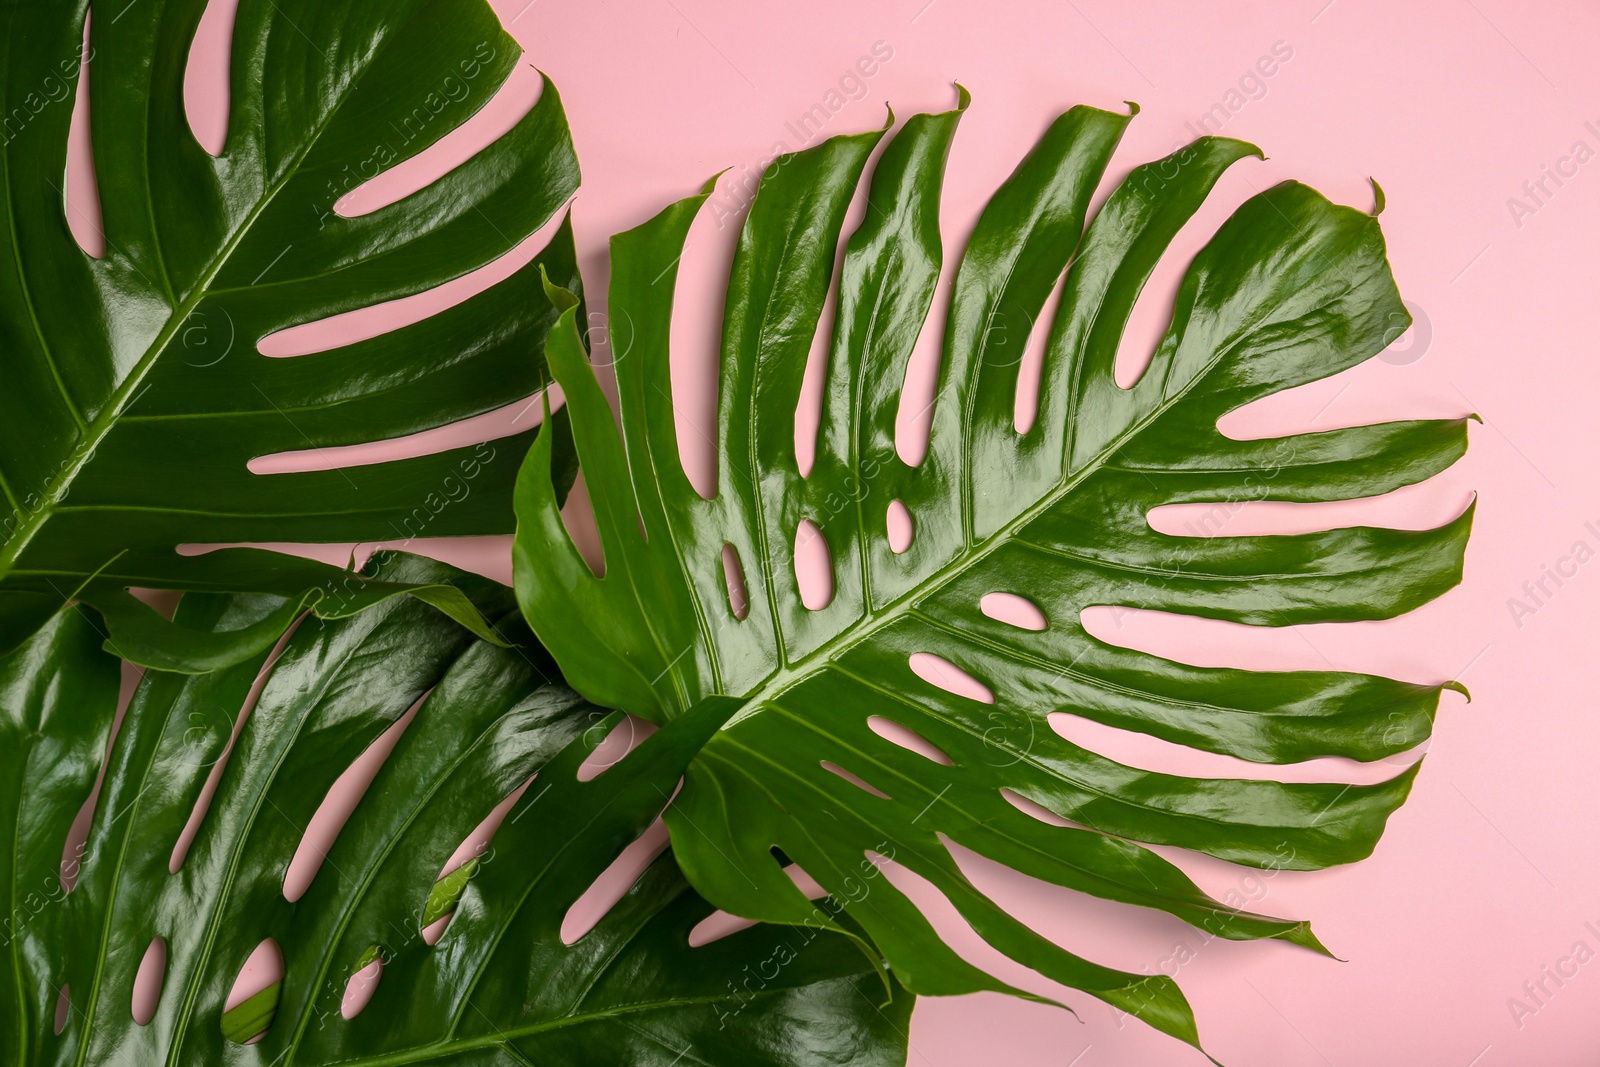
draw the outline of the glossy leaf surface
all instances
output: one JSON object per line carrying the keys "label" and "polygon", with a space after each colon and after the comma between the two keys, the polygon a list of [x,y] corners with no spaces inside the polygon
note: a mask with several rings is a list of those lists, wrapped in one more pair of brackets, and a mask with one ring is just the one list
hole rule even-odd
{"label": "glossy leaf surface", "polygon": [[[130,585],[309,596],[326,615],[348,606],[339,569],[287,558],[263,565],[258,554],[231,550],[194,560],[173,552],[188,543],[369,541],[511,532],[510,488],[529,436],[388,462],[296,473],[252,474],[252,458],[406,437],[509,404],[541,387],[543,339],[554,315],[530,266],[437,315],[331,350],[277,359],[259,354],[258,341],[285,329],[430,290],[496,260],[552,219],[579,181],[565,116],[553,86],[503,136],[446,174],[388,205],[353,216],[335,208],[345,194],[427,149],[479,111],[512,72],[521,51],[482,0],[404,0],[376,5],[340,0],[241,0],[231,42],[230,119],[222,154],[209,156],[190,131],[182,102],[186,62],[206,0],[145,0],[90,19],[87,113],[103,218],[104,258],[86,255],[68,229],[63,180],[88,4],[9,1],[0,6],[0,110],[9,117],[0,153],[0,361],[0,651],[13,646],[73,597],[104,608],[121,652],[151,665],[199,668],[260,650],[257,642],[169,634],[121,592]],[[552,276],[576,282],[571,236],[563,228],[542,257]]]}
{"label": "glossy leaf surface", "polygon": [[[413,598],[395,598],[346,621],[305,620],[287,640],[230,752],[232,725],[265,657],[199,676],[152,672],[142,679],[114,743],[73,891],[62,894],[58,871],[68,830],[94,782],[116,707],[118,664],[102,650],[93,614],[65,611],[0,666],[0,812],[3,936],[0,942],[0,1060],[9,1065],[224,1064],[460,1065],[741,1063],[760,1066],[903,1065],[911,996],[901,991],[885,1005],[885,982],[851,939],[811,929],[758,926],[691,949],[687,934],[713,910],[688,887],[669,852],[654,861],[595,926],[566,945],[561,932],[569,907],[663,808],[691,757],[737,704],[710,700],[588,781],[576,772],[621,716],[591,706],[557,680],[537,646],[503,648],[481,641]],[[284,873],[307,825],[340,772],[421,699],[419,707],[300,896],[287,900]],[[375,563],[378,579],[456,585],[492,615],[511,607],[507,590],[416,557],[385,555]],[[177,611],[200,631],[252,622],[275,608],[273,597],[186,594]],[[284,979],[224,1012],[236,973],[265,937],[282,948]],[[136,971],[153,937],[166,939],[166,969],[153,1016],[141,1025],[130,1010]],[[445,863],[486,815],[532,777],[481,854],[440,879]],[[222,758],[223,770],[179,869],[168,869],[211,767]],[[350,1020],[340,1015],[348,978],[381,958],[371,1001]],[[436,945],[426,944],[421,930],[446,913],[451,917]],[[71,1003],[59,1032],[52,1026],[62,985]]]}
{"label": "glossy leaf surface", "polygon": [[[845,244],[814,468],[804,477],[796,460],[795,411],[848,207],[881,133],[838,136],[769,167],[740,235],[725,298],[713,498],[697,495],[679,462],[667,351],[676,264],[703,192],[613,240],[610,316],[634,323],[633,350],[617,364],[620,437],[566,312],[546,345],[566,397],[606,559],[598,579],[564,536],[546,464],[553,437],[536,440],[518,485],[517,591],[524,613],[571,683],[592,700],[667,722],[715,692],[748,701],[701,753],[668,817],[679,858],[697,888],[726,910],[769,921],[795,921],[805,905],[769,854],[774,845],[837,895],[865,853],[885,854],[933,882],[985,939],[1015,959],[1198,1044],[1192,1012],[1170,977],[1118,972],[1063,950],[1000,911],[957,868],[948,841],[1063,887],[1165,911],[1225,938],[1281,938],[1320,950],[1306,923],[1240,912],[1208,896],[1147,844],[1176,845],[1253,866],[1311,869],[1365,858],[1412,784],[1414,767],[1372,786],[1177,777],[1126,766],[1067,741],[1046,722],[1053,711],[1242,760],[1281,765],[1326,755],[1380,761],[1426,738],[1443,687],[1333,671],[1266,672],[1191,666],[1095,640],[1079,619],[1085,607],[1123,605],[1262,626],[1392,618],[1458,583],[1471,514],[1423,532],[1357,527],[1298,535],[1175,537],[1152,530],[1145,516],[1160,504],[1237,500],[1330,501],[1377,495],[1433,476],[1464,453],[1467,420],[1408,421],[1248,441],[1223,435],[1217,420],[1249,402],[1350,368],[1381,350],[1406,322],[1377,220],[1288,181],[1247,199],[1187,266],[1163,340],[1131,389],[1115,383],[1115,356],[1137,297],[1165,250],[1229,166],[1259,150],[1236,140],[1209,137],[1128,173],[1089,220],[1089,206],[1129,117],[1080,106],[1060,116],[987,205],[954,272],[927,458],[911,466],[896,451],[895,426],[906,365],[942,274],[939,192],[959,110],[910,118],[872,168],[864,219]],[[887,886],[850,906],[909,989],[950,994],[1002,986],[949,951],[904,897]],[[1047,333],[1037,417],[1025,433],[1014,424],[1020,364],[1031,328],[1058,282],[1063,294]],[[791,549],[804,522],[819,529],[831,561],[833,592],[825,607],[803,604]],[[1027,598],[1044,627],[1010,625],[981,608],[994,591]],[[907,749],[871,728],[875,716],[914,733],[932,752]],[[887,515],[903,506],[916,531],[909,546],[890,547]],[[742,573],[748,604],[731,603],[723,560]],[[1060,821],[1054,826],[1019,809],[1005,791]]]}

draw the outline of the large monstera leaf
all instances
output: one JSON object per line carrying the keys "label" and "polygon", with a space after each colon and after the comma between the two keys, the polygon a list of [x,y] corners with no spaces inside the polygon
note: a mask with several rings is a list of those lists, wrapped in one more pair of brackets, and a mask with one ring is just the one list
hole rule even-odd
{"label": "large monstera leaf", "polygon": [[[548,83],[530,111],[488,148],[418,191],[370,213],[349,217],[334,209],[343,194],[437,142],[485,105],[519,60],[520,49],[481,0],[241,0],[232,39],[229,132],[220,156],[209,156],[189,130],[182,101],[185,64],[206,0],[157,0],[93,11],[88,116],[104,221],[105,257],[85,255],[68,230],[62,182],[88,4],[7,0],[0,8],[0,110],[8,117],[0,161],[0,360],[0,651],[13,646],[74,597],[104,610],[121,653],[161,668],[207,669],[271,643],[298,603],[247,639],[178,640],[124,591],[131,586],[290,594],[331,617],[397,591],[356,586],[336,569],[241,548],[188,559],[173,550],[188,543],[369,541],[511,532],[510,489],[528,437],[349,469],[255,475],[246,466],[253,457],[403,437],[511,403],[540,387],[543,338],[555,314],[527,269],[444,312],[359,343],[291,359],[261,356],[257,341],[282,329],[421,292],[489,263],[538,230],[572,194],[579,176],[560,99]],[[570,235],[562,232],[543,256],[552,275],[575,281]]]}
{"label": "large monstera leaf", "polygon": [[[197,1064],[620,1064],[740,1063],[768,1067],[903,1064],[911,996],[885,982],[851,937],[761,925],[691,949],[688,932],[714,910],[688,887],[669,852],[654,862],[597,925],[568,945],[560,936],[568,908],[662,809],[691,757],[736,704],[715,700],[680,719],[590,781],[576,773],[620,715],[597,709],[560,683],[542,650],[487,644],[415,600],[400,597],[346,621],[306,620],[289,639],[229,752],[229,733],[264,658],[201,675],[146,674],[113,746],[74,888],[63,895],[58,879],[67,832],[96,778],[117,702],[118,662],[102,651],[94,615],[66,611],[0,665],[0,780],[4,780],[0,994],[0,1059],[8,1065]],[[313,813],[341,771],[421,698],[420,706],[301,895],[286,900],[285,870]],[[490,613],[510,608],[510,592],[413,556],[378,560],[374,577],[398,582],[457,582]],[[272,597],[188,593],[177,611],[187,625],[202,629],[249,623],[274,609]],[[269,936],[284,954],[283,980],[225,1013],[225,999],[244,960]],[[536,774],[480,856],[435,882],[451,853],[497,804]],[[165,975],[153,1015],[140,1023],[129,1010],[136,973],[153,938],[165,939]],[[339,1010],[347,979],[377,957],[384,962],[369,1004],[348,1021]],[[168,869],[212,764],[227,761],[180,867]],[[421,930],[449,913],[449,924],[433,946]]]}
{"label": "large monstera leaf", "polygon": [[[1209,137],[1129,173],[1089,222],[1088,206],[1129,117],[1080,106],[1061,115],[987,205],[955,273],[928,454],[918,466],[901,460],[893,437],[901,383],[942,269],[938,213],[942,172],[960,111],[912,117],[884,148],[871,176],[864,221],[846,242],[814,469],[802,477],[795,456],[795,415],[803,370],[833,273],[837,235],[879,132],[836,137],[769,168],[740,235],[726,298],[718,415],[719,482],[711,500],[694,491],[678,460],[667,358],[674,269],[703,193],[612,240],[611,318],[632,323],[633,347],[618,364],[620,438],[567,312],[546,344],[553,373],[564,388],[603,544],[604,577],[596,577],[565,538],[546,466],[553,437],[536,440],[518,486],[517,591],[526,616],[573,686],[592,700],[667,722],[717,692],[747,701],[698,756],[668,817],[679,860],[698,889],[722,908],[768,921],[799,921],[805,903],[780,871],[773,847],[837,894],[867,852],[885,854],[933,882],[986,940],[1020,961],[1197,1044],[1191,1009],[1169,977],[1118,972],[1054,946],[1002,912],[961,874],[947,840],[1061,886],[1166,911],[1225,938],[1280,938],[1321,950],[1306,923],[1240,912],[1210,897],[1144,843],[1181,846],[1247,865],[1310,870],[1365,858],[1412,784],[1415,767],[1373,786],[1176,777],[1122,765],[1063,739],[1045,721],[1052,711],[1267,765],[1327,756],[1379,761],[1427,737],[1442,688],[1344,672],[1265,672],[1192,666],[1095,640],[1079,621],[1084,607],[1120,604],[1260,626],[1391,618],[1457,584],[1471,516],[1422,532],[1356,527],[1299,535],[1180,538],[1153,531],[1146,516],[1158,504],[1245,499],[1331,501],[1380,494],[1434,475],[1464,453],[1465,420],[1412,421],[1241,441],[1219,433],[1217,419],[1253,400],[1345,370],[1380,351],[1405,319],[1376,219],[1287,181],[1246,200],[1187,266],[1167,331],[1139,382],[1124,390],[1113,379],[1117,347],[1138,294],[1173,237],[1229,165],[1259,151],[1236,140]],[[950,952],[905,898],[888,885],[849,905],[905,985],[922,994],[1001,987]],[[1013,412],[1023,345],[1062,271],[1065,287],[1048,335],[1036,423],[1019,434]],[[816,611],[803,604],[790,555],[799,523],[815,522],[832,558],[834,596]],[[994,591],[1027,597],[1046,621],[1038,630],[989,617],[980,601]],[[919,652],[982,685],[961,695],[923,680],[910,663]],[[916,534],[902,553],[887,543],[892,504],[907,508]],[[747,615],[733,609],[724,571],[725,550],[748,587]],[[1071,825],[1030,816],[1005,791]]]}

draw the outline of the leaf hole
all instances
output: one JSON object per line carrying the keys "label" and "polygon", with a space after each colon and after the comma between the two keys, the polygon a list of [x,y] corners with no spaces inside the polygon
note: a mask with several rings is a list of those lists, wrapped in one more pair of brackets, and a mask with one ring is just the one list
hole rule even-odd
{"label": "leaf hole", "polygon": [[622,719],[607,730],[603,739],[594,747],[575,773],[578,781],[589,781],[599,776],[623,760],[658,729],[657,725],[631,715],[625,715]]}
{"label": "leaf hole", "polygon": [[151,940],[137,970],[133,986],[131,1002],[132,1017],[137,1025],[145,1026],[154,1018],[163,986],[168,957],[168,947],[164,938],[157,936]]}
{"label": "leaf hole", "polygon": [[388,727],[332,784],[307,826],[285,873],[283,891],[286,900],[296,902],[310,886],[348,819],[365,795],[372,782],[428,696],[426,692],[395,722]]}
{"label": "leaf hole", "polygon": [[225,148],[230,118],[232,41],[239,0],[209,0],[201,16],[187,56],[183,84],[183,100],[186,118],[191,132],[201,147],[213,157],[220,156]]}
{"label": "leaf hole", "polygon": [[869,728],[886,740],[944,766],[953,766],[953,761],[946,753],[914,731],[895,721],[878,716],[870,716],[867,721]]}
{"label": "leaf hole", "polygon": [[[144,673],[143,669],[125,661],[121,665],[121,679],[117,707],[94,785],[75,817],[65,838],[58,874],[63,893],[71,893],[82,873],[88,838],[91,831],[111,753],[133,695]],[[147,601],[152,599],[147,591],[139,590],[135,594]]]}
{"label": "leaf hole", "polygon": [[1011,805],[1020,811],[1039,821],[1054,826],[1061,827],[1084,828],[1080,825],[1058,815],[1036,802],[1006,787],[1002,787],[999,791],[1002,797]]}
{"label": "leaf hole", "polygon": [[837,234],[830,278],[813,332],[794,412],[793,427],[793,445],[797,471],[804,478],[809,478],[814,469],[827,380],[830,370],[831,343],[834,339],[838,310],[840,283],[848,240],[865,215],[869,182],[859,180],[854,190],[851,202]]}
{"label": "leaf hole", "polygon": [[1368,646],[1357,646],[1354,629],[1343,623],[1317,627],[1268,627],[1125,605],[1100,605],[1083,608],[1078,617],[1085,633],[1109,646],[1153,655],[1199,667],[1220,667],[1256,671],[1323,671],[1333,667],[1402,677],[1415,670],[1415,658],[1407,655],[1405,642],[1393,642],[1376,653]]}
{"label": "leaf hole", "polygon": [[586,485],[585,475],[581,468],[561,510],[563,523],[570,539],[597,579],[605,577],[606,569],[604,551],[591,498]]}
{"label": "leaf hole", "polygon": [[279,1002],[285,970],[282,952],[275,940],[267,938],[259,944],[244,963],[227,997],[221,1022],[224,1038],[235,1044],[251,1044],[263,1037],[272,1024]]}
{"label": "leaf hole", "polygon": [[730,609],[735,617],[741,621],[748,617],[750,605],[748,587],[741,559],[737,549],[732,543],[724,543],[721,555],[725,581]]}
{"label": "leaf hole", "polygon": [[810,610],[820,610],[828,606],[834,595],[833,564],[827,541],[819,528],[810,519],[803,519],[797,526],[794,548],[794,569],[803,605]]}
{"label": "leaf hole", "polygon": [[626,846],[566,911],[560,930],[562,944],[571,945],[590,932],[623,898],[650,866],[666,851],[670,842],[665,821],[658,817],[642,835]]}
{"label": "leaf hole", "polygon": [[77,814],[69,830],[59,870],[59,879],[63,892],[71,893],[81,875],[88,837],[92,827],[93,816],[96,809],[101,783],[97,781],[96,785]]}
{"label": "leaf hole", "polygon": [[[691,948],[703,946],[759,925],[758,921],[744,918],[719,909],[699,921],[690,931],[688,941]],[[829,896],[828,891],[796,864],[786,864],[783,871],[807,898],[814,901]]]}
{"label": "leaf hole", "polygon": [[1037,632],[1047,630],[1048,620],[1041,609],[1032,601],[1017,594],[996,591],[984,595],[980,600],[980,611],[989,618],[1022,629]]}
{"label": "leaf hole", "polygon": [[690,931],[688,942],[691,948],[697,948],[759,925],[758,921],[743,918],[722,910],[718,909],[697,923]]}
{"label": "leaf hole", "polygon": [[911,670],[924,681],[950,693],[988,704],[995,704],[995,696],[990,688],[967,672],[940,656],[925,652],[912,653],[908,660]]}
{"label": "leaf hole", "polygon": [[[713,499],[719,490],[717,437],[722,331],[730,273],[744,207],[749,204],[749,194],[734,186],[746,176],[731,172],[723,177],[712,197],[721,204],[699,211],[691,224],[676,266],[667,269],[675,275],[673,305],[669,326],[669,385],[679,459],[690,484],[703,499]],[[731,201],[739,207],[736,215],[731,217],[725,206]]]}
{"label": "leaf hole", "polygon": [[[509,133],[536,106],[543,89],[543,75],[530,63],[518,63],[475,112],[446,133],[444,125],[453,117],[432,113],[429,108],[419,105],[380,136],[362,161],[344,171],[330,193],[335,202],[323,205],[345,219],[370,214],[428,186]],[[481,99],[487,94],[476,83],[490,74],[481,60],[470,57],[459,61],[467,66],[444,77],[462,88],[445,89],[453,100],[469,94]]]}
{"label": "leaf hole", "polygon": [[832,322],[836,314],[837,291],[836,286],[842,264],[842,257],[835,259],[833,280],[830,285],[808,355],[793,417],[793,443],[796,468],[802,478],[809,478],[814,469],[824,398],[824,390],[829,360],[828,342],[832,335]]}
{"label": "leaf hole", "polygon": [[[169,873],[175,873],[181,869],[204,820],[234,746],[256,705],[273,669],[289,641],[306,617],[303,613],[280,637],[260,669],[239,710],[229,736],[221,751],[209,767],[209,772],[195,801],[189,817],[174,846],[168,865]],[[203,722],[190,728],[204,731],[209,729]]]}
{"label": "leaf hole", "polygon": [[[1197,539],[1313,533],[1354,526],[1380,526],[1394,529],[1425,530],[1458,517],[1472,498],[1449,478],[1433,478],[1380,495],[1331,501],[1286,501],[1266,499],[1277,471],[1264,469],[1258,482],[1240,492],[1234,499],[1161,505],[1146,513],[1149,528],[1170,536]],[[1179,550],[1204,559],[1201,553],[1220,550],[1215,546],[1190,543]]]}
{"label": "leaf hole", "polygon": [[954,286],[952,281],[959,268],[961,257],[947,255],[941,269],[940,277],[929,312],[925,316],[907,363],[896,412],[895,443],[897,455],[908,466],[917,467],[924,461],[928,452],[942,358],[942,344]]}
{"label": "leaf hole", "polygon": [[108,248],[103,226],[103,215],[97,173],[93,162],[90,89],[90,66],[93,52],[89,37],[92,13],[85,18],[82,49],[79,58],[76,89],[69,124],[66,165],[63,177],[63,205],[69,230],[80,249],[93,258],[104,259]]}
{"label": "leaf hole", "polygon": [[1114,370],[1115,383],[1122,389],[1131,389],[1140,381],[1171,326],[1178,292],[1194,258],[1209,242],[1223,222],[1231,216],[1242,200],[1255,192],[1243,168],[1226,170],[1199,208],[1180,227],[1140,286],[1132,307],[1127,314],[1117,349]]}
{"label": "leaf hole", "polygon": [[[201,556],[224,549],[244,547],[284,553],[324,563],[340,569],[360,570],[366,567],[372,556],[379,550],[377,542],[349,543],[239,542],[207,543],[202,542],[176,545],[177,554],[188,557]],[[441,562],[453,562],[444,556],[438,556]]]}
{"label": "leaf hole", "polygon": [[1063,294],[1066,271],[1057,279],[1035,319],[1031,323],[1025,347],[1019,361],[1014,400],[1013,427],[1019,435],[1026,435],[1036,423],[1040,404],[1040,394],[1048,339]]}
{"label": "leaf hole", "polygon": [[384,962],[381,946],[373,945],[365,952],[348,980],[341,999],[340,1014],[346,1020],[353,1018],[366,1008],[375,994],[378,984],[381,979]]}
{"label": "leaf hole", "polygon": [[[258,339],[255,351],[270,358],[289,358],[320,353],[388,334],[421,322],[503,283],[517,287],[521,282],[508,280],[539,258],[566,220],[566,213],[557,211],[541,227],[499,258],[462,276],[426,290],[278,330]],[[269,272],[267,281],[276,277]]]}
{"label": "leaf hole", "polygon": [[1047,716],[1052,731],[1077,746],[1129,768],[1193,780],[1218,779],[1300,783],[1328,783],[1369,786],[1391,779],[1401,768],[1394,759],[1365,763],[1341,757],[1321,757],[1288,764],[1265,764],[1168,741],[1137,731],[1111,726],[1071,713],[1054,711]]}
{"label": "leaf hole", "polygon": [[59,1035],[64,1031],[71,1012],[70,984],[63,984],[59,991],[54,1012],[53,1029],[54,1034]]}
{"label": "leaf hole", "polygon": [[915,525],[913,517],[906,505],[898,498],[889,503],[886,514],[886,523],[888,542],[893,553],[902,554],[911,547],[915,536]]}
{"label": "leaf hole", "polygon": [[[433,455],[456,449],[473,449],[458,458],[452,470],[442,476],[394,526],[403,545],[428,534],[435,517],[465,501],[475,491],[476,481],[493,463],[519,463],[521,457],[503,454],[494,442],[539,426],[543,421],[542,393],[519,399],[496,409],[404,436],[344,445],[317,445],[309,448],[267,453],[250,458],[245,464],[250,473],[263,476],[361,467]],[[211,344],[210,339],[199,337],[209,329],[202,321],[195,326],[197,347]],[[549,388],[552,411],[564,402],[558,385]],[[224,336],[224,343],[231,345],[232,339]]]}
{"label": "leaf hole", "polygon": [[1221,415],[1214,424],[1218,433],[1231,441],[1285,441],[1278,447],[1286,452],[1296,446],[1295,435],[1391,422],[1431,418],[1457,419],[1466,415],[1470,407],[1458,393],[1453,400],[1396,387],[1390,374],[1396,369],[1381,356],[1327,377],[1273,390]]}
{"label": "leaf hole", "polygon": [[863,790],[881,799],[892,800],[890,796],[862,779],[853,773],[829,761],[824,760],[818,762],[822,768]]}
{"label": "leaf hole", "polygon": [[468,882],[476,871],[479,859],[488,849],[493,837],[509,813],[538,777],[535,773],[499,802],[460,844],[442,866],[439,876],[430,888],[418,921],[424,942],[430,946],[435,945],[443,935]]}

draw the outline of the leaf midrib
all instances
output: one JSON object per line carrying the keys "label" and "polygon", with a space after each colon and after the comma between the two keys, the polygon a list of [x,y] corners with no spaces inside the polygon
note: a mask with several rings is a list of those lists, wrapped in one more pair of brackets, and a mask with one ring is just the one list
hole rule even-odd
{"label": "leaf midrib", "polygon": [[[1218,349],[1183,389],[1172,394],[1120,434],[1112,438],[1101,451],[1033,503],[988,535],[875,612],[866,604],[859,624],[847,627],[796,662],[779,668],[743,697],[747,703],[718,730],[721,734],[761,712],[762,706],[808,678],[835,659],[875,636],[880,631],[912,614],[918,599],[944,588],[1008,543],[1017,531],[1044,514],[1100,470],[1111,457],[1179,402],[1220,362],[1253,335],[1259,324],[1254,324],[1227,345]],[[970,469],[962,479],[963,496],[970,481]],[[964,449],[965,458],[970,459],[970,450]]]}
{"label": "leaf midrib", "polygon": [[[579,1014],[569,1015],[524,1026],[503,1028],[491,1034],[434,1043],[370,1057],[358,1057],[329,1062],[325,1067],[393,1067],[495,1046],[517,1055],[507,1042],[534,1035],[570,1027],[583,1026],[644,1013],[726,1002],[729,995],[721,994],[641,1002]],[[758,995],[775,996],[779,993],[764,993]]]}

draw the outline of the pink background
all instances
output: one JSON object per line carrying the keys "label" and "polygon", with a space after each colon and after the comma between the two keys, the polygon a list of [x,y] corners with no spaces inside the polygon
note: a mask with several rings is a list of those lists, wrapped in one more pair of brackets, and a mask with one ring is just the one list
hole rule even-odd
{"label": "pink background", "polygon": [[[496,9],[564,96],[586,180],[572,208],[598,343],[605,348],[606,241],[731,165],[685,256],[675,354],[686,459],[704,471],[718,292],[735,234],[736,183],[775,151],[804,145],[788,124],[825,99],[874,44],[893,53],[828,122],[826,134],[876,128],[887,100],[899,116],[953,106],[955,78],[974,94],[951,159],[943,220],[950,262],[988,195],[1061,108],[1142,106],[1113,165],[1114,175],[1189,140],[1209,111],[1210,129],[1259,143],[1271,158],[1237,164],[1142,299],[1124,355],[1135,368],[1159,332],[1180,265],[1235,203],[1281,178],[1298,177],[1340,202],[1370,207],[1370,175],[1389,195],[1383,219],[1395,272],[1419,325],[1379,359],[1231,418],[1229,428],[1257,435],[1413,416],[1481,415],[1467,460],[1431,483],[1377,502],[1296,509],[1259,505],[1210,516],[1211,532],[1252,533],[1364,521],[1414,527],[1444,520],[1481,494],[1463,586],[1406,619],[1266,632],[1134,612],[1100,612],[1090,620],[1099,636],[1200,663],[1375,670],[1425,682],[1460,676],[1474,701],[1447,694],[1426,765],[1372,860],[1338,871],[1268,876],[1167,850],[1213,895],[1242,894],[1259,910],[1310,919],[1343,964],[1282,944],[1207,943],[1177,920],[1083,898],[973,859],[965,866],[978,883],[1051,938],[1108,965],[1177,974],[1194,1004],[1208,1049],[1229,1065],[1582,1065],[1600,1060],[1600,961],[1573,969],[1576,944],[1600,952],[1600,792],[1592,784],[1600,736],[1593,707],[1592,635],[1600,630],[1600,564],[1576,566],[1575,543],[1600,551],[1600,497],[1591,427],[1600,392],[1592,352],[1600,166],[1572,160],[1577,141],[1600,151],[1600,73],[1592,59],[1600,15],[1575,1],[1530,9],[1506,0],[1394,4],[1375,0],[1135,5],[1093,0],[1005,5],[961,0],[741,4],[722,0],[633,0],[628,4],[505,0]],[[912,1067],[1203,1064],[1203,1057],[1081,994],[1057,989],[982,947],[936,894],[917,895],[961,949],[1015,983],[1065,999],[1080,1015],[990,995],[921,1001],[910,1033]],[[427,182],[508,126],[529,103],[538,79],[524,68],[490,109],[433,151],[347,197],[346,211],[369,209]],[[387,329],[482,287],[531,256],[544,239],[442,292],[279,335],[261,348],[285,356]],[[421,440],[261,459],[258,472],[359,462],[512,432],[533,421],[523,404]],[[228,11],[218,0],[191,67],[191,117],[204,143],[221,139]],[[1240,773],[1232,764],[1076,724],[1072,737],[1129,763],[1192,773]],[[406,545],[508,579],[506,541]],[[72,222],[88,248],[96,244],[93,197],[80,166],[73,171]],[[1317,766],[1295,776],[1367,782],[1396,772],[1401,762],[1376,768]],[[1522,588],[1558,566],[1567,573],[1533,601]],[[1203,508],[1156,517],[1159,527],[1181,533]]]}

